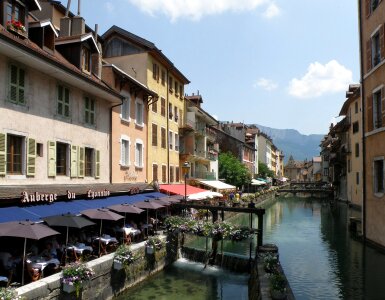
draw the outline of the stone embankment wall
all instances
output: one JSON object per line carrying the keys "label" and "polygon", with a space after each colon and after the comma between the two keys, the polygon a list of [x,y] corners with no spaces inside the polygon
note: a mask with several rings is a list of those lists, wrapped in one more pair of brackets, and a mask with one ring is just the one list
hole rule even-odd
{"label": "stone embankment wall", "polygon": [[[120,270],[113,269],[113,264],[114,254],[109,254],[88,262],[86,266],[92,268],[95,274],[90,282],[84,284],[79,299],[108,300],[124,291],[128,288],[144,280],[150,276],[161,270],[167,265],[173,262],[177,256],[177,245],[173,244],[177,240],[173,239],[167,243],[165,247],[158,251],[152,256],[145,255],[145,243],[143,242],[132,246],[132,251],[139,254],[140,258],[126,267]],[[77,299],[74,293],[69,294],[62,291],[61,278],[61,272],[59,273],[26,285],[17,289],[19,296],[26,300],[46,300],[59,299],[63,300],[70,299]]]}

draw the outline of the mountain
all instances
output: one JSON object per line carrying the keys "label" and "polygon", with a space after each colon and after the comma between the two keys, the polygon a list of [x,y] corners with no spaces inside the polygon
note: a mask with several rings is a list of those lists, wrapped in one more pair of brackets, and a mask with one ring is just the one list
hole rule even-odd
{"label": "mountain", "polygon": [[291,154],[295,160],[304,160],[305,158],[310,159],[315,156],[319,156],[320,152],[319,144],[322,139],[325,136],[321,134],[316,134],[304,135],[296,130],[292,129],[276,129],[260,125],[255,124],[261,131],[265,133],[273,139],[273,142],[276,147],[284,152],[285,158],[284,160],[286,164]]}

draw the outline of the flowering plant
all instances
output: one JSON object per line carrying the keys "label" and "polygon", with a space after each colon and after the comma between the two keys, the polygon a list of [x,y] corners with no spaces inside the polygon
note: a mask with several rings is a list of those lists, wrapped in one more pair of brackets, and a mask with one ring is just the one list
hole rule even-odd
{"label": "flowering plant", "polygon": [[263,259],[264,265],[265,270],[270,273],[275,273],[278,271],[277,268],[279,264],[279,261],[277,256],[273,254],[267,253],[264,257]]}
{"label": "flowering plant", "polygon": [[284,292],[286,291],[286,280],[284,276],[282,274],[278,273],[275,273],[270,276],[270,286],[272,290],[275,290],[283,293]]}
{"label": "flowering plant", "polygon": [[114,256],[114,261],[117,261],[123,264],[127,265],[131,263],[135,260],[135,257],[132,251],[131,250],[130,246],[123,244],[117,248],[117,249]]}
{"label": "flowering plant", "polygon": [[24,25],[19,21],[11,20],[6,23],[7,29],[11,29],[19,31],[26,32],[26,29]]}
{"label": "flowering plant", "polygon": [[163,245],[162,244],[162,240],[161,242],[160,238],[156,237],[150,237],[146,242],[146,246],[152,246],[154,249],[159,250],[161,249]]}
{"label": "flowering plant", "polygon": [[83,282],[86,281],[90,280],[94,274],[94,273],[92,269],[85,266],[85,264],[79,263],[75,263],[67,266],[63,269],[63,273],[62,282],[64,284],[72,285],[75,287],[77,298],[79,295],[80,289],[82,285]]}
{"label": "flowering plant", "polygon": [[13,288],[0,288],[0,299],[3,300],[17,300],[21,299],[20,295],[19,297],[17,291]]}

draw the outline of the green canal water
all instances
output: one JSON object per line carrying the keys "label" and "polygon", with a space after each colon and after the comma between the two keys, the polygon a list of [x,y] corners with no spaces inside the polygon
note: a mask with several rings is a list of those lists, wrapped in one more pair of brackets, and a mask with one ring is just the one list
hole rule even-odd
{"label": "green canal water", "polygon": [[[296,300],[331,299],[385,299],[385,255],[372,248],[365,246],[350,235],[348,228],[348,209],[346,204],[335,204],[331,206],[329,202],[317,199],[301,198],[279,198],[267,207],[264,219],[264,243],[273,243],[279,246],[280,260],[294,294]],[[182,259],[168,269],[151,278],[134,289],[130,289],[125,295],[118,299],[235,299],[247,299],[247,277],[230,274],[215,268],[207,273],[202,272],[203,266]],[[253,250],[256,245],[256,238],[250,241],[240,242],[227,241],[223,243],[223,251],[249,256],[250,243]],[[230,220],[234,223],[249,225],[249,215],[240,214]],[[199,238],[189,243],[189,246],[206,249],[206,238]],[[255,216],[253,223],[255,228],[258,220]]]}

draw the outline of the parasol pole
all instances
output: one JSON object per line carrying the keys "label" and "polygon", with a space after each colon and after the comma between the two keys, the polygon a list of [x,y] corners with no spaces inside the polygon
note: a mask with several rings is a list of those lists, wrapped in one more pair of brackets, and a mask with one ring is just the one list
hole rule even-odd
{"label": "parasol pole", "polygon": [[22,268],[22,287],[24,284],[24,272],[25,266],[26,252],[26,248],[27,238],[25,238],[24,243],[23,261]]}
{"label": "parasol pole", "polygon": [[146,211],[147,213],[147,221],[146,234],[148,238],[148,228],[149,224],[148,215],[148,209],[149,211],[148,207]]}
{"label": "parasol pole", "polygon": [[126,236],[125,232],[126,224],[126,211],[124,214],[124,224],[122,232],[123,230],[123,242],[125,245],[126,241],[125,234]]}
{"label": "parasol pole", "polygon": [[99,240],[99,258],[101,255],[100,251],[101,247],[101,242],[102,228],[102,221],[104,220],[101,219],[100,229]]}

